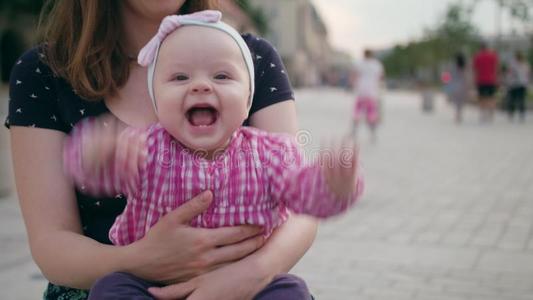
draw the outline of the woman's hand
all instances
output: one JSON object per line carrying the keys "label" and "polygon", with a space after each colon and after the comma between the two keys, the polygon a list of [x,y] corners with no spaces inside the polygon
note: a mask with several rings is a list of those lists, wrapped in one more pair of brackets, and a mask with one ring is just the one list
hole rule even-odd
{"label": "woman's hand", "polygon": [[155,297],[162,300],[171,299],[204,300],[212,300],[220,299],[222,294],[225,300],[246,300],[251,299],[272,281],[273,276],[269,276],[266,272],[262,272],[260,266],[253,266],[239,262],[219,268],[211,272],[196,277],[186,282],[169,285],[161,288],[157,287],[149,288],[149,292]]}
{"label": "woman's hand", "polygon": [[[186,282],[178,283],[159,288],[155,287],[148,289],[156,299],[181,299],[185,298],[189,300],[204,299],[221,299],[220,295],[224,295],[223,299],[251,299],[271,282],[275,276],[281,273],[287,273],[308,248],[304,247],[310,245],[316,231],[316,220],[311,217],[292,215],[286,223],[273,232],[265,245],[250,255],[238,261],[192,279]],[[296,241],[298,245],[294,245]]]}
{"label": "woman's hand", "polygon": [[263,231],[260,227],[247,226],[229,227],[211,229],[193,228],[187,225],[193,217],[197,216],[208,208],[212,200],[212,192],[206,191],[195,197],[165,216],[153,227],[149,231],[144,238],[128,246],[131,247],[132,258],[130,264],[134,266],[124,270],[147,280],[169,284],[186,281],[229,263],[243,258],[262,246],[264,239],[262,235],[257,236]]}

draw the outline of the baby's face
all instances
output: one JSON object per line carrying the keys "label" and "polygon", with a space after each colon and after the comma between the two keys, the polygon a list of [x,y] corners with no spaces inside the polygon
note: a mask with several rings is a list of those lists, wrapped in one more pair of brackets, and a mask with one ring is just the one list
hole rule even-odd
{"label": "baby's face", "polygon": [[161,46],[153,80],[154,95],[157,106],[159,121],[168,132],[185,146],[191,149],[206,151],[210,154],[217,150],[225,147],[234,131],[239,127],[248,115],[249,77],[243,57],[235,41],[227,34],[216,29],[198,26],[186,26],[178,29],[166,38]]}

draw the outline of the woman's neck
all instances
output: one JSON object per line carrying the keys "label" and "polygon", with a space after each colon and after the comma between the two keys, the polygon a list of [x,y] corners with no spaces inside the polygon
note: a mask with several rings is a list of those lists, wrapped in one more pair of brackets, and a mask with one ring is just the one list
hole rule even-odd
{"label": "woman's neck", "polygon": [[141,48],[148,43],[148,42],[157,32],[161,20],[147,19],[140,16],[133,11],[123,6],[122,10],[122,23],[124,35],[123,40],[124,46],[128,56],[136,58]]}

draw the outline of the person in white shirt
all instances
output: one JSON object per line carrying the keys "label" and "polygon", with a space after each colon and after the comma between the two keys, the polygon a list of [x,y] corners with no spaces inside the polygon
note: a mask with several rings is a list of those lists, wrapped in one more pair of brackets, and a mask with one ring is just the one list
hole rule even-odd
{"label": "person in white shirt", "polygon": [[355,80],[356,98],[353,117],[353,125],[352,132],[355,137],[356,135],[359,124],[362,118],[364,118],[370,129],[373,141],[376,137],[376,128],[379,122],[380,117],[379,96],[380,98],[381,82],[384,77],[384,69],[380,61],[374,58],[373,52],[370,50],[365,50],[364,54],[364,58],[357,67]]}

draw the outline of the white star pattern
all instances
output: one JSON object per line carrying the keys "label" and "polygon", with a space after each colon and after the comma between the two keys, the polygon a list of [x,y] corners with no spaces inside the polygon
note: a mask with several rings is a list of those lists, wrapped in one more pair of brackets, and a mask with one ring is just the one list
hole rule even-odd
{"label": "white star pattern", "polygon": [[262,56],[258,55],[256,55],[256,59],[259,59],[257,60],[262,59]]}
{"label": "white star pattern", "polygon": [[39,53],[39,55],[41,58],[45,58],[45,55],[43,53]]}
{"label": "white star pattern", "polygon": [[22,63],[22,60],[19,60],[15,63],[18,65]]}
{"label": "white star pattern", "polygon": [[22,109],[20,108],[19,107],[16,111],[16,113],[22,113]]}
{"label": "white star pattern", "polygon": [[260,76],[262,77],[263,76],[265,72],[263,71],[262,71]]}
{"label": "white star pattern", "polygon": [[38,67],[35,71],[35,72],[40,74],[41,72],[41,71]]}
{"label": "white star pattern", "polygon": [[285,70],[282,69],[281,72],[283,74],[285,74]]}
{"label": "white star pattern", "polygon": [[270,67],[273,68],[277,66],[273,63],[270,63]]}
{"label": "white star pattern", "polygon": [[35,124],[31,124],[29,127],[35,128],[37,126]]}
{"label": "white star pattern", "polygon": [[36,96],[33,92],[30,96],[31,98],[36,99],[37,98],[37,94]]}
{"label": "white star pattern", "polygon": [[270,91],[272,92],[277,91],[277,88],[275,87],[270,87]]}
{"label": "white star pattern", "polygon": [[81,115],[84,115],[85,113],[85,109],[80,109],[79,111]]}
{"label": "white star pattern", "polygon": [[47,86],[43,87],[47,90],[49,90],[51,89]]}
{"label": "white star pattern", "polygon": [[57,122],[57,117],[54,115],[53,114],[50,118],[56,122]]}
{"label": "white star pattern", "polygon": [[16,85],[18,85],[22,84],[22,81],[18,80],[16,80]]}

